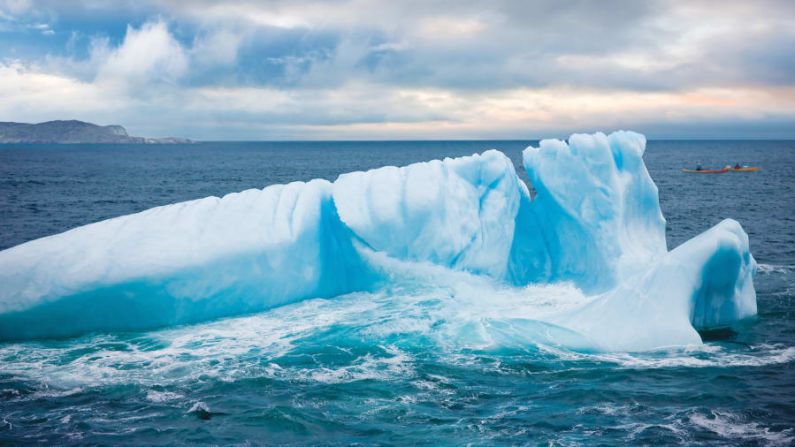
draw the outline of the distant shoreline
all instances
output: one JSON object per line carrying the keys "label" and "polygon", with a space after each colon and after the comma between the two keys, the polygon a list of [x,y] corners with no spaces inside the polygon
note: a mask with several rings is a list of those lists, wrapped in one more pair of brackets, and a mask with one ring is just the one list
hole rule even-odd
{"label": "distant shoreline", "polygon": [[113,125],[101,126],[96,124],[75,120],[55,120],[36,124],[11,122],[0,122],[0,144],[190,144],[194,142],[190,139],[173,137],[154,138],[130,136],[124,127],[120,125]]}

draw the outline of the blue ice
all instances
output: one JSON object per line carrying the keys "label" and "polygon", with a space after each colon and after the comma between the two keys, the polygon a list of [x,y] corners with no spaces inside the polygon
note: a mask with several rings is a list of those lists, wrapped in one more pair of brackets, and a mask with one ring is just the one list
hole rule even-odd
{"label": "blue ice", "polygon": [[757,313],[753,281],[757,266],[749,251],[748,237],[737,222],[728,219],[670,252],[665,243],[665,222],[660,209],[657,190],[643,162],[646,139],[634,132],[573,134],[568,141],[544,140],[523,152],[523,161],[536,194],[532,195],[506,156],[495,149],[467,157],[343,174],[334,182],[313,180],[179,203],[99,222],[0,251],[0,340],[72,336],[92,331],[144,330],[260,311],[309,298],[330,298],[351,292],[373,290],[401,280],[400,269],[451,271],[479,278],[495,286],[481,296],[485,307],[493,295],[537,285],[575,289],[581,298],[535,318],[520,320],[506,308],[503,320],[489,315],[489,327],[528,333],[527,338],[549,343],[552,338],[575,349],[632,351],[701,343],[697,330],[728,326]]}

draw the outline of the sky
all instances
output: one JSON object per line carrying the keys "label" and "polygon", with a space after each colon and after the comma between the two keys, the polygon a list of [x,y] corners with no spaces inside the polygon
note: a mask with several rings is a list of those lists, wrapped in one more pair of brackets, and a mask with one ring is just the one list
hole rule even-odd
{"label": "sky", "polygon": [[77,119],[103,124],[123,124],[132,135],[185,137],[203,140],[430,139],[531,139],[566,136],[571,133],[631,129],[653,138],[795,138],[795,1],[612,1],[541,0],[537,1],[427,1],[331,0],[327,1],[181,0],[0,0],[0,121],[39,122],[56,119]]}

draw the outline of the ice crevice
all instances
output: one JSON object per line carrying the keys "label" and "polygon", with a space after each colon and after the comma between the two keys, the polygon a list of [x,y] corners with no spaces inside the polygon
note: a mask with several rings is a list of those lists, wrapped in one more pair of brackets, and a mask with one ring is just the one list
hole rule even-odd
{"label": "ice crevice", "polygon": [[170,205],[87,225],[0,251],[0,340],[72,336],[92,331],[143,330],[256,312],[305,299],[376,289],[392,279],[388,265],[373,265],[381,259],[435,266],[484,278],[503,288],[540,284],[572,284],[593,299],[532,324],[505,324],[516,319],[490,320],[487,326],[506,333],[525,330],[545,343],[555,333],[573,349],[642,350],[701,342],[697,330],[725,327],[756,314],[756,298],[753,284],[756,268],[745,232],[737,222],[728,219],[669,252],[665,240],[665,221],[659,206],[658,191],[644,165],[645,137],[632,131],[608,134],[573,134],[568,141],[544,140],[523,152],[523,163],[536,194],[533,198],[508,157],[494,149],[475,155],[344,174],[333,182],[318,180],[291,183]]}

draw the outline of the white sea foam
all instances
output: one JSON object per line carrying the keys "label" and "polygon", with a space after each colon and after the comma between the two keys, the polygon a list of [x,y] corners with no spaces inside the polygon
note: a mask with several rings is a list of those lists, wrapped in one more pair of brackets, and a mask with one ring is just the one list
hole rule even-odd
{"label": "white sea foam", "polygon": [[163,391],[156,391],[152,390],[147,393],[146,398],[149,402],[160,403],[183,399],[185,396],[181,394],[173,392]]}
{"label": "white sea foam", "polygon": [[750,420],[730,411],[711,410],[708,416],[697,412],[690,415],[689,422],[696,426],[714,433],[729,441],[758,441],[768,445],[791,445],[795,439],[795,434],[791,428],[780,431],[772,431],[757,421]]}
{"label": "white sea foam", "polygon": [[[203,380],[236,380],[255,377],[328,383],[338,383],[369,379],[385,381],[414,376],[417,350],[439,356],[439,361],[468,368],[489,369],[500,374],[516,374],[512,369],[503,367],[500,350],[511,349],[540,361],[553,361],[565,369],[578,369],[595,362],[631,369],[726,367],[754,367],[795,361],[795,347],[765,344],[732,350],[713,344],[674,348],[643,353],[606,353],[577,351],[559,343],[566,334],[542,320],[592,300],[570,285],[511,288],[465,273],[442,270],[428,281],[409,282],[372,292],[360,292],[332,299],[309,300],[255,315],[146,333],[135,336],[94,335],[56,344],[29,342],[0,344],[0,372],[42,383],[46,388],[39,393],[78,393],[89,387],[132,383],[151,388],[146,398],[154,403],[181,399],[180,386]],[[340,353],[331,360],[312,360],[318,352],[328,353],[331,346]],[[434,379],[419,377],[416,386],[439,387]],[[283,362],[288,358],[307,358],[306,362]],[[555,373],[543,370],[523,374]],[[493,362],[482,363],[484,357],[494,358]],[[162,392],[159,386],[176,387]]]}
{"label": "white sea foam", "polygon": [[758,269],[759,273],[764,274],[773,274],[771,273],[779,274],[793,272],[795,272],[795,265],[788,265],[770,264],[758,263]]}
{"label": "white sea foam", "polygon": [[392,356],[374,358],[371,354],[356,359],[349,365],[337,368],[319,368],[302,371],[299,375],[290,374],[284,379],[303,380],[329,384],[347,383],[362,380],[377,380],[381,381],[404,380],[415,375],[412,365],[412,357],[394,348],[388,348]]}

